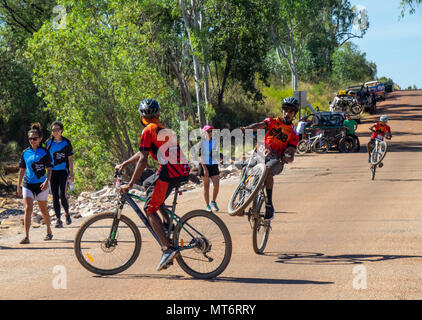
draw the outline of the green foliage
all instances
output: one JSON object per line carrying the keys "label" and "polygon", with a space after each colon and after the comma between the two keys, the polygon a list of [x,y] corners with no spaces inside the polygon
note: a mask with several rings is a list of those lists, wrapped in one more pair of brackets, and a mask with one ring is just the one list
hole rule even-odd
{"label": "green foliage", "polygon": [[32,81],[32,65],[24,58],[22,54],[26,49],[28,39],[32,36],[33,32],[37,31],[50,16],[54,5],[54,1],[43,0],[33,1],[21,1],[12,0],[0,2],[0,137],[6,142],[13,140],[17,141],[21,146],[27,145],[26,136],[27,132],[32,122],[40,122],[45,128],[51,120],[51,114],[43,110],[45,105],[41,98],[37,96],[37,90]]}
{"label": "green foliage", "polygon": [[401,15],[402,19],[405,15],[407,9],[408,11],[408,13],[411,14],[415,14],[417,6],[420,6],[418,5],[422,4],[422,0],[401,0],[400,4],[401,8]]}
{"label": "green foliage", "polygon": [[[349,42],[337,49],[347,39],[365,34],[365,29],[354,35],[351,30],[355,14],[348,0],[226,0],[184,0],[190,22],[190,30],[181,15],[180,0],[89,0],[85,1],[63,0],[58,3],[66,8],[66,29],[56,29],[52,8],[57,2],[48,0],[9,0],[10,10],[0,0],[0,136],[9,140],[18,132],[19,145],[23,146],[29,124],[38,120],[46,127],[53,119],[61,120],[65,127],[64,135],[71,140],[75,150],[75,175],[78,189],[97,188],[109,181],[114,165],[128,158],[135,153],[142,128],[137,111],[139,100],[147,98],[157,99],[163,108],[161,121],[178,133],[180,120],[188,120],[190,130],[198,125],[198,104],[202,108],[207,122],[221,128],[234,128],[252,123],[269,116],[279,116],[281,99],[293,95],[293,90],[286,88],[286,82],[299,77],[298,89],[308,91],[308,103],[326,110],[333,93],[346,84],[375,78],[376,65],[366,60],[365,55]],[[199,60],[200,72],[199,79],[194,78],[193,55]],[[206,87],[209,91],[208,106],[203,98]],[[202,95],[194,95],[197,88],[203,91]],[[19,23],[13,20],[17,16],[22,17]],[[284,55],[276,47],[284,50]]]}
{"label": "green foliage", "polygon": [[137,107],[140,100],[152,97],[158,100],[163,108],[163,121],[173,124],[177,121],[178,109],[172,101],[172,92],[148,60],[151,48],[147,46],[145,34],[133,22],[140,9],[136,1],[117,1],[94,2],[64,1],[65,6],[72,9],[67,15],[67,28],[55,30],[51,22],[46,23],[34,36],[30,43],[26,57],[34,64],[34,82],[42,93],[47,104],[47,109],[54,113],[65,124],[65,133],[72,141],[75,151],[75,166],[79,175],[76,180],[87,186],[93,181],[95,188],[109,180],[114,164],[125,160],[135,153],[141,130]]}
{"label": "green foliage", "polygon": [[371,80],[375,78],[376,72],[376,64],[372,62],[368,62],[366,59],[366,54],[362,53],[358,50],[357,46],[350,42],[344,44],[341,48],[334,52],[332,60],[333,66],[332,76],[334,80],[338,80],[342,84],[348,81],[363,82]]}

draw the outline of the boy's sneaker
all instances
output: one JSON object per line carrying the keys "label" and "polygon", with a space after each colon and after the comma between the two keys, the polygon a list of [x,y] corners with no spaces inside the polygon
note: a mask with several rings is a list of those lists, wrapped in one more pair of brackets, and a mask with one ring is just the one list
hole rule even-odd
{"label": "boy's sneaker", "polygon": [[55,228],[62,228],[63,226],[63,222],[59,219],[58,219],[55,225]]}
{"label": "boy's sneaker", "polygon": [[272,204],[266,204],[265,207],[265,213],[264,220],[269,221],[271,221],[274,217],[274,209]]}
{"label": "boy's sneaker", "polygon": [[70,215],[70,214],[66,215],[65,216],[66,220],[66,224],[69,225],[73,222],[72,221]]}
{"label": "boy's sneaker", "polygon": [[207,205],[205,209],[206,211],[211,212],[212,212],[212,210],[210,206],[211,205]]}
{"label": "boy's sneaker", "polygon": [[52,240],[53,236],[52,234],[47,234],[44,239],[44,241],[47,241]]}
{"label": "boy's sneaker", "polygon": [[215,201],[211,201],[211,207],[213,210],[218,212],[219,210],[219,209]]}
{"label": "boy's sneaker", "polygon": [[157,267],[157,271],[160,271],[167,268],[169,266],[170,262],[172,262],[174,258],[176,258],[179,253],[179,250],[173,247],[171,247],[164,251],[163,250],[163,254],[159,264]]}

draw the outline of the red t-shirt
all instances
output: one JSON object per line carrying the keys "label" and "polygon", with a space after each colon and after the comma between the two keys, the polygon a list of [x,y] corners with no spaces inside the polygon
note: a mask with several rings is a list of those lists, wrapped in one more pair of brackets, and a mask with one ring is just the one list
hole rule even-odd
{"label": "red t-shirt", "polygon": [[374,130],[379,132],[373,132],[371,136],[371,139],[375,139],[378,135],[379,134],[385,135],[388,132],[392,133],[391,132],[391,130],[389,126],[387,125],[381,125],[380,122],[378,122],[373,125],[375,126]]}
{"label": "red t-shirt", "polygon": [[296,148],[299,141],[299,138],[294,129],[292,124],[289,125],[284,123],[281,117],[276,118],[268,118],[263,121],[267,124],[266,133],[264,140],[266,147],[271,149],[276,152],[282,155],[285,150],[290,146],[294,147]]}
{"label": "red t-shirt", "polygon": [[160,177],[165,179],[172,178],[185,177],[189,175],[190,168],[186,159],[177,141],[177,137],[168,129],[158,123],[149,123],[142,132],[139,150],[142,151],[148,151],[152,158],[158,161],[161,165],[158,172]]}

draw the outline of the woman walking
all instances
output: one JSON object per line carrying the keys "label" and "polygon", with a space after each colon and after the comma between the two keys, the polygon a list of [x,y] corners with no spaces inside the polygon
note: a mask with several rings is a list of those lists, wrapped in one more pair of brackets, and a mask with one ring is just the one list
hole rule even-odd
{"label": "woman walking", "polygon": [[[199,152],[201,163],[199,169],[199,175],[203,177],[204,189],[204,198],[206,205],[206,210],[210,212],[215,211],[219,211],[216,201],[217,196],[219,191],[219,179],[220,181],[219,173],[220,175],[219,169],[218,160],[213,158],[213,153],[219,155],[218,151],[214,150],[216,146],[215,142],[212,138],[212,130],[215,128],[207,124],[203,129],[203,137],[201,146]],[[213,185],[213,194],[211,204],[209,200],[210,180],[212,181]]]}
{"label": "woman walking", "polygon": [[[53,236],[51,231],[50,222],[47,206],[47,202],[49,191],[49,183],[51,176],[51,171],[52,161],[49,153],[45,148],[41,146],[42,136],[42,129],[40,123],[34,123],[28,133],[29,147],[23,151],[19,164],[20,168],[17,189],[17,195],[23,197],[25,213],[24,219],[25,237],[20,243],[25,244],[29,244],[29,231],[31,223],[31,218],[33,210],[33,203],[35,199],[38,203],[38,206],[43,216],[47,229],[47,234],[43,240],[51,240]],[[24,183],[22,188],[22,180]]]}
{"label": "woman walking", "polygon": [[69,212],[69,206],[67,196],[68,181],[74,182],[73,169],[73,151],[72,146],[69,140],[62,136],[63,129],[63,125],[60,121],[56,121],[51,124],[52,136],[47,142],[46,146],[51,156],[53,163],[51,180],[50,184],[53,198],[53,206],[57,220],[55,227],[59,228],[63,227],[63,223],[61,219],[61,206],[63,207],[65,214],[66,224],[70,225],[72,221]]}

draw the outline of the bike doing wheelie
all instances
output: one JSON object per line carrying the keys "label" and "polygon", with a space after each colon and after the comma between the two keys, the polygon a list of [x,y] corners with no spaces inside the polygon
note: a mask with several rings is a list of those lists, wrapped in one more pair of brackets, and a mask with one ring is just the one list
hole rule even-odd
{"label": "bike doing wheelie", "polygon": [[[266,245],[271,228],[270,223],[274,215],[274,208],[272,202],[273,180],[273,176],[281,173],[283,169],[283,165],[294,161],[294,155],[298,141],[298,137],[292,125],[292,121],[298,111],[299,105],[297,100],[293,98],[285,98],[282,103],[282,111],[283,117],[273,118],[268,118],[261,122],[250,125],[251,126],[240,128],[244,131],[250,129],[255,131],[259,129],[266,129],[264,141],[260,141],[256,149],[244,169],[239,184],[236,189],[229,202],[228,209],[228,213],[233,216],[247,214],[250,222],[252,220],[253,238],[253,248],[256,253],[262,253]],[[260,211],[265,203],[265,213]],[[250,210],[246,212],[246,208],[252,203]]]}
{"label": "bike doing wheelie", "polygon": [[372,133],[370,141],[368,143],[368,151],[369,157],[368,162],[371,164],[370,169],[371,175],[371,179],[374,180],[377,167],[382,168],[383,164],[382,162],[387,152],[387,144],[384,140],[384,138],[391,139],[391,128],[387,125],[388,117],[384,115],[380,117],[380,121],[371,126],[370,129],[373,133]]}

